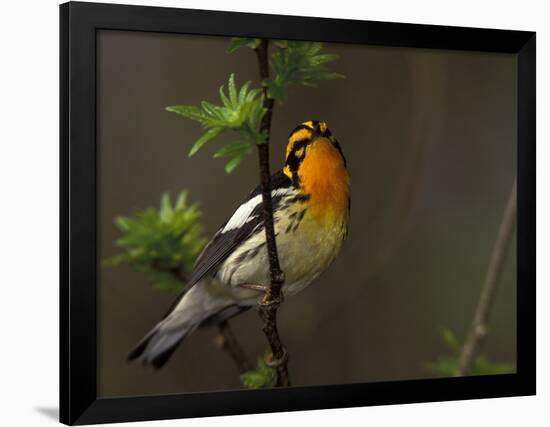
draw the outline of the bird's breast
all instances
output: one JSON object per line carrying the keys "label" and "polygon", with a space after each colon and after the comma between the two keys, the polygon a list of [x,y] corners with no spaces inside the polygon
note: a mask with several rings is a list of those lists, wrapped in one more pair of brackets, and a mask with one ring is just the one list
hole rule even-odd
{"label": "bird's breast", "polygon": [[350,181],[343,157],[333,145],[327,139],[320,139],[309,147],[306,155],[298,170],[298,174],[301,192],[309,197],[308,208],[311,216],[319,222],[323,223],[330,227],[335,226],[347,219],[349,203],[349,189]]}
{"label": "bird's breast", "polygon": [[289,221],[293,228],[285,227],[284,221],[278,228],[277,244],[280,255],[280,261],[286,280],[284,288],[285,294],[292,295],[304,288],[328,267],[340,252],[346,233],[347,225],[343,218],[330,226],[328,221],[320,221],[313,211],[307,209],[299,214],[304,216],[299,223]]}
{"label": "bird's breast", "polygon": [[[285,274],[285,283],[282,291],[287,295],[293,295],[313,281],[336,257],[340,251],[346,234],[347,221],[343,219],[336,225],[324,221],[320,222],[311,209],[311,205],[304,203],[292,203],[285,208],[275,211],[274,222],[278,254],[281,267]],[[246,283],[265,284],[270,281],[269,263],[265,238],[265,232],[263,227],[240,246],[224,263],[218,274],[221,281],[234,288],[238,288],[238,284]],[[252,291],[246,290],[239,290],[235,289],[236,298],[243,299],[257,296]]]}

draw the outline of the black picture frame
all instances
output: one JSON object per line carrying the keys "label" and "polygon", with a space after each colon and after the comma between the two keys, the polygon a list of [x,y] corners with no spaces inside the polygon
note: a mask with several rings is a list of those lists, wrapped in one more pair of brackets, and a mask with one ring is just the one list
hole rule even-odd
{"label": "black picture frame", "polygon": [[[536,33],[531,32],[302,17],[74,2],[60,5],[60,320],[60,422],[68,424],[85,424],[330,408],[526,395],[535,394],[535,90]],[[517,150],[518,190],[517,255],[517,373],[511,374],[387,382],[196,393],[176,395],[108,398],[97,398],[96,271],[97,266],[96,241],[96,32],[102,29],[153,32],[289,39],[390,46],[511,53],[517,55]]]}

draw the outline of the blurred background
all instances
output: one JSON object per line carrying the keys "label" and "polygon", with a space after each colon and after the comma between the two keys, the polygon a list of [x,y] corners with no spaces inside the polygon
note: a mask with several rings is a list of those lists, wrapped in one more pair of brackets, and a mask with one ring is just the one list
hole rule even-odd
{"label": "blurred background", "polygon": [[[451,328],[462,341],[470,325],[502,215],[516,172],[516,56],[503,54],[326,44],[324,50],[341,56],[329,68],[346,76],[344,80],[322,82],[320,89],[292,86],[288,102],[274,107],[271,150],[273,172],[282,166],[287,135],[297,124],[310,119],[325,120],[343,148],[352,178],[352,206],[349,236],[341,254],[331,267],[305,291],[284,303],[279,312],[280,334],[290,353],[290,371],[294,385],[308,385],[400,380],[436,376],[426,365],[451,352],[442,337],[442,328]],[[210,158],[221,142],[214,141],[192,159],[187,157],[190,146],[203,132],[198,124],[163,110],[167,105],[219,102],[218,89],[233,71],[240,86],[246,79],[258,84],[256,56],[247,48],[227,54],[229,39],[148,33],[104,31],[98,33],[97,57],[98,224],[98,261],[119,253],[113,242],[121,235],[112,218],[158,204],[165,190],[174,195],[187,188],[190,202],[200,202],[206,234],[211,236],[258,182],[257,156],[254,152],[230,176],[223,171],[224,160]],[[98,392],[103,397],[233,389],[242,387],[238,371],[229,357],[214,346],[215,329],[202,329],[188,337],[164,368],[157,372],[126,362],[127,353],[166,311],[176,294],[153,288],[145,275],[126,266],[105,269],[99,261]],[[510,250],[496,300],[484,353],[493,361],[516,364],[515,243]],[[268,349],[258,315],[252,310],[230,322],[251,360]],[[230,135],[219,140],[232,141]]]}

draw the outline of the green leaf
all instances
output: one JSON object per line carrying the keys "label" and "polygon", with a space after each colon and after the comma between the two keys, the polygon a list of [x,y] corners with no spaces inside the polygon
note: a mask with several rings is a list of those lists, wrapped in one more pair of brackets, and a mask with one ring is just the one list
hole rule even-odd
{"label": "green leaf", "polygon": [[251,82],[252,81],[248,81],[244,83],[239,92],[237,104],[239,105],[243,104],[247,102],[247,98],[251,92],[250,93],[249,89]]}
{"label": "green leaf", "polygon": [[197,153],[206,143],[213,139],[220,134],[223,130],[223,128],[212,128],[205,132],[193,145],[188,155],[190,157]]}
{"label": "green leaf", "polygon": [[268,367],[265,363],[264,358],[258,358],[256,368],[241,374],[240,379],[244,386],[250,389],[255,389],[271,387],[275,386],[276,375],[276,371],[272,368]]}
{"label": "green leaf", "polygon": [[311,58],[310,60],[310,64],[314,66],[316,66],[339,59],[338,55],[334,54],[319,54],[321,55],[316,55]]}
{"label": "green leaf", "polygon": [[177,196],[176,202],[174,206],[174,210],[178,211],[182,211],[185,210],[187,195],[188,194],[184,191]]}
{"label": "green leaf", "polygon": [[460,354],[462,347],[462,346],[458,341],[458,340],[452,331],[448,328],[443,328],[442,331],[442,335],[444,340],[449,348],[455,353],[456,353]]}
{"label": "green leaf", "polygon": [[425,363],[424,366],[427,371],[441,377],[451,377],[455,376],[458,372],[458,361],[456,357],[441,356],[437,361],[433,362]]}
{"label": "green leaf", "polygon": [[236,87],[235,82],[235,77],[233,73],[229,76],[228,87],[229,98],[231,102],[232,108],[236,108],[239,104]]}
{"label": "green leaf", "polygon": [[309,45],[308,54],[312,57],[313,57],[322,49],[323,45],[323,43],[319,42],[310,42]]}
{"label": "green leaf", "polygon": [[169,193],[163,193],[161,199],[161,205],[159,213],[160,220],[164,222],[169,222],[172,218],[173,216],[173,212],[170,199]]}
{"label": "green leaf", "polygon": [[176,106],[170,106],[166,107],[166,111],[173,112],[191,119],[202,123],[202,122],[208,118],[199,107],[194,106],[182,105]]}
{"label": "green leaf", "polygon": [[241,156],[238,156],[234,157],[226,163],[224,169],[227,174],[230,174],[240,163],[242,159],[242,157]]}
{"label": "green leaf", "polygon": [[[459,372],[460,360],[463,344],[459,342],[454,333],[449,328],[442,328],[442,334],[443,338],[452,354],[439,357],[435,362],[423,363],[426,370],[439,376],[445,377],[456,376]],[[485,355],[479,355],[475,360],[468,375],[488,375],[508,373],[513,372],[513,365],[509,363],[497,362],[489,361]]]}
{"label": "green leaf", "polygon": [[232,172],[240,163],[245,156],[250,153],[253,147],[252,143],[246,142],[237,142],[235,143],[228,144],[221,148],[214,154],[214,158],[230,157],[231,158],[226,164],[224,168],[227,174]]}
{"label": "green leaf", "polygon": [[231,108],[231,104],[229,99],[227,97],[224,92],[224,85],[221,85],[219,89],[219,92],[220,98],[222,101],[223,106],[227,108]]}
{"label": "green leaf", "polygon": [[228,157],[232,157],[237,155],[241,155],[248,154],[252,149],[252,145],[248,142],[237,142],[233,143],[227,144],[218,150],[213,156],[215,158]]}
{"label": "green leaf", "polygon": [[491,375],[511,373],[513,372],[513,366],[511,363],[501,362],[490,362],[483,354],[476,359],[472,371],[472,375]]}
{"label": "green leaf", "polygon": [[120,217],[115,217],[114,221],[117,227],[120,229],[125,231],[128,230],[129,225],[127,219],[123,217],[119,216]]}

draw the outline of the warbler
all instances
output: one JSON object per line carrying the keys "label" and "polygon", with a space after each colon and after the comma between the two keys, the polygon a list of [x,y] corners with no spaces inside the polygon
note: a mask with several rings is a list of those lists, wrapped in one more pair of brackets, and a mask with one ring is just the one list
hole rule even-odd
{"label": "warbler", "polygon": [[[350,206],[350,179],[342,149],[325,122],[309,120],[296,127],[289,135],[284,167],[271,177],[271,193],[275,234],[279,260],[285,279],[282,289],[283,296],[292,296],[307,286],[325,270],[338,254],[346,237]],[[249,284],[270,285],[270,273],[262,211],[261,187],[252,191],[227,222],[221,226],[199,256],[186,285],[189,290],[178,297],[162,320],[141,340],[127,357],[131,360],[141,357],[144,364],[159,368],[164,365],[184,338],[199,327],[217,324],[243,312],[257,304],[261,292],[242,286]]]}

